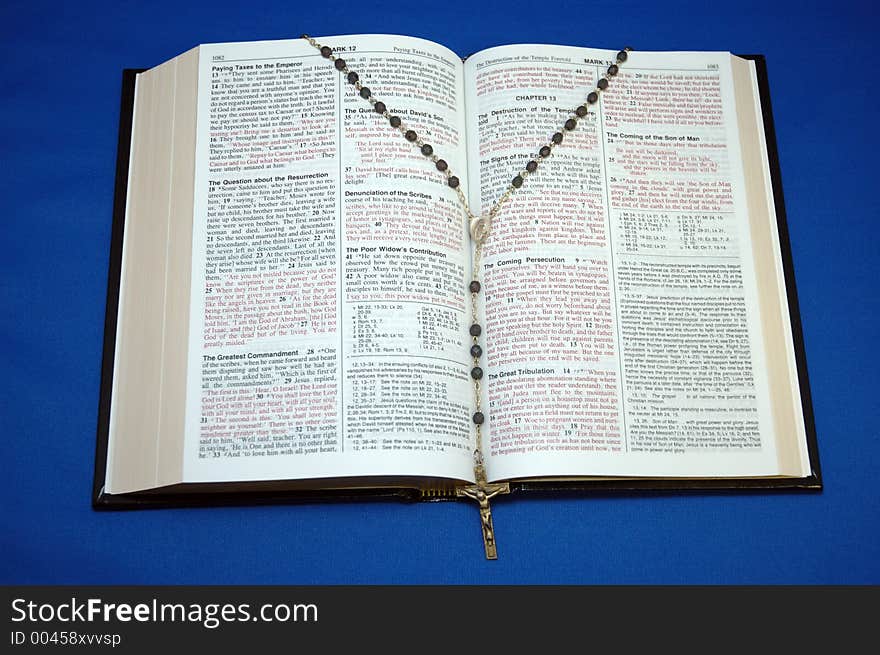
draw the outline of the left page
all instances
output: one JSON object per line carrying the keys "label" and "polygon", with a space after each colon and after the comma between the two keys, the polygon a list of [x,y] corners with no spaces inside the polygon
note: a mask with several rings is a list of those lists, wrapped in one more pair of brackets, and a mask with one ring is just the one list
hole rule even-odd
{"label": "left page", "polygon": [[[206,45],[200,50],[194,225],[184,473],[185,482],[387,476],[423,476],[472,480],[469,368],[464,284],[470,272],[467,235],[455,195],[431,162],[375,111],[315,48],[298,40]],[[452,51],[424,40],[389,36],[345,36],[319,39],[361,75],[361,82],[444,156],[454,170],[465,171],[462,62]]]}

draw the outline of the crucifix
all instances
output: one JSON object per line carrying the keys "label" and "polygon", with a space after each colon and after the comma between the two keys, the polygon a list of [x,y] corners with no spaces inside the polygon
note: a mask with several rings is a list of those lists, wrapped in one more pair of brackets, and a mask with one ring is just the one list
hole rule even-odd
{"label": "crucifix", "polygon": [[510,491],[508,483],[488,483],[479,450],[475,454],[475,470],[476,484],[456,488],[456,496],[474,499],[478,503],[486,558],[490,560],[497,560],[497,551],[491,512],[489,501],[493,497]]}

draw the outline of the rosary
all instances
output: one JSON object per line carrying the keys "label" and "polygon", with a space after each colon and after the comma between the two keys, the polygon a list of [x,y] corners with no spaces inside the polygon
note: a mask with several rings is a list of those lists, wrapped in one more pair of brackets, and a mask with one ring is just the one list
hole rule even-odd
{"label": "rosary", "polygon": [[470,235],[475,245],[472,261],[472,278],[467,287],[471,297],[471,324],[469,330],[472,341],[469,352],[474,363],[470,373],[474,386],[474,411],[472,418],[476,432],[474,458],[475,484],[456,488],[456,496],[474,499],[479,505],[486,559],[498,559],[489,499],[503,493],[509,493],[509,483],[488,483],[482,454],[481,429],[486,417],[481,410],[481,382],[483,371],[479,364],[483,351],[478,341],[482,331],[478,316],[477,299],[480,292],[479,269],[483,246],[491,230],[492,222],[502,206],[516,189],[520,188],[528,176],[536,171],[540,162],[550,157],[554,148],[563,142],[565,133],[575,130],[579,120],[587,115],[589,106],[597,103],[600,93],[608,88],[610,79],[619,73],[619,65],[627,60],[630,48],[625,48],[616,54],[616,63],[607,68],[606,75],[598,80],[595,89],[589,92],[584,103],[577,107],[563,125],[563,131],[555,132],[548,143],[539,149],[537,158],[530,160],[523,169],[513,177],[507,189],[486,214],[474,216],[461,188],[459,178],[454,175],[446,161],[438,157],[431,145],[423,141],[416,132],[404,125],[400,117],[390,113],[386,105],[361,83],[359,75],[348,67],[344,59],[335,56],[331,47],[321,45],[305,33],[302,38],[318,50],[324,58],[332,61],[337,71],[346,75],[347,82],[354,86],[361,98],[370,103],[376,113],[387,119],[391,127],[400,131],[406,139],[420,149],[422,155],[431,160],[439,171],[446,176],[446,185],[455,190],[468,219]]}

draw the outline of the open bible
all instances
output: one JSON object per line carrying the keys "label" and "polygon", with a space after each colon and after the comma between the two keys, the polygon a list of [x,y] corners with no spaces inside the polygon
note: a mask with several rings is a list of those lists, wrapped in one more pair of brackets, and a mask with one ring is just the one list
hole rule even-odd
{"label": "open bible", "polygon": [[[442,173],[366,102],[329,62],[303,40],[203,45],[145,72],[125,71],[94,495],[97,508],[388,496],[423,500],[472,496],[475,473],[469,280],[481,278],[483,462],[492,493],[592,489],[822,488],[763,59],[711,52],[633,52],[600,100],[497,214],[477,272],[463,209]],[[615,51],[544,45],[496,46],[463,59],[441,45],[407,36],[367,35],[324,38],[369,87],[456,171],[474,213],[488,209],[604,74]]]}

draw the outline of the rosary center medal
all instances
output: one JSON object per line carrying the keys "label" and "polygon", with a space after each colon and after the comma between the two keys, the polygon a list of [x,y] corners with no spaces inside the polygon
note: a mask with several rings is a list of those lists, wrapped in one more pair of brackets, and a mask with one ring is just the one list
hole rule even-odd
{"label": "rosary center medal", "polygon": [[475,243],[482,243],[488,235],[491,229],[491,215],[484,215],[471,218],[469,228],[470,234]]}

